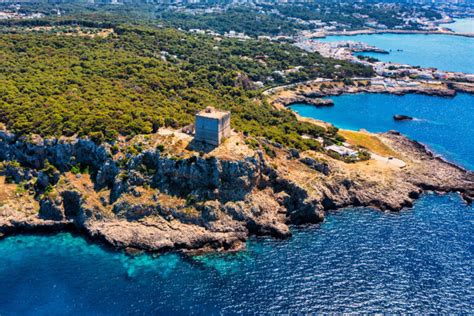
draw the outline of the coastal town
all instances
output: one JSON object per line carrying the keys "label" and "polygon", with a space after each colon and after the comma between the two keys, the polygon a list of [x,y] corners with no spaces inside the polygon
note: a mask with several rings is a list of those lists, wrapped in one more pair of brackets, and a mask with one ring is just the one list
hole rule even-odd
{"label": "coastal town", "polygon": [[[174,23],[185,30],[194,30],[214,32],[226,36],[240,38],[263,36],[274,39],[293,39],[301,34],[308,33],[313,37],[321,37],[342,34],[351,35],[363,33],[388,32],[435,32],[453,34],[461,34],[474,32],[456,32],[450,29],[450,24],[456,19],[474,16],[474,7],[470,1],[444,1],[435,5],[429,0],[411,1],[406,4],[394,1],[375,1],[369,4],[362,1],[353,2],[346,0],[336,2],[326,1],[322,3],[294,3],[290,1],[270,1],[264,0],[242,1],[224,1],[210,5],[196,0],[186,1],[155,1],[153,5],[143,5],[145,12],[161,18],[168,26]],[[0,21],[43,18],[67,16],[68,12],[73,10],[68,3],[49,5],[31,5],[27,2],[6,0],[1,0],[0,5]],[[107,6],[111,12],[119,12],[123,9],[131,10],[127,1],[116,0],[102,1],[89,0],[86,5],[92,9],[97,5]],[[265,23],[274,23],[276,28],[266,28]],[[243,20],[249,23],[240,26]],[[214,17],[223,21],[213,21]],[[248,16],[254,20],[247,20]],[[186,17],[186,21],[181,18]]]}
{"label": "coastal town", "polygon": [[[323,56],[347,61],[372,67],[379,76],[387,78],[383,80],[377,79],[371,83],[391,87],[398,85],[403,86],[416,86],[417,82],[410,82],[411,79],[426,80],[455,81],[453,82],[466,82],[470,83],[474,82],[474,74],[469,74],[458,72],[439,70],[435,68],[423,68],[416,66],[391,62],[383,62],[376,59],[354,54],[360,52],[372,52],[384,54],[389,54],[389,52],[362,42],[349,41],[323,42],[302,37],[294,45],[311,52],[318,52]],[[398,81],[393,78],[404,78],[405,80]]]}

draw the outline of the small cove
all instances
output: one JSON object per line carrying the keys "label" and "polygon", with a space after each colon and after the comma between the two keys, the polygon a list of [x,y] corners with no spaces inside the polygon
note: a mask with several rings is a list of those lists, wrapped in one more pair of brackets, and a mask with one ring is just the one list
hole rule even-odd
{"label": "small cove", "polygon": [[[460,93],[453,98],[449,98],[412,94],[401,96],[386,94],[347,94],[330,98],[335,102],[335,107],[315,107],[310,105],[296,104],[290,107],[300,115],[329,122],[340,128],[354,130],[365,129],[371,132],[385,132],[389,130],[396,130],[413,139],[423,142],[438,153],[451,160],[456,162],[469,169],[474,170],[474,147],[471,142],[474,137],[474,95]],[[397,114],[407,115],[416,118],[412,121],[395,121],[392,116]]]}

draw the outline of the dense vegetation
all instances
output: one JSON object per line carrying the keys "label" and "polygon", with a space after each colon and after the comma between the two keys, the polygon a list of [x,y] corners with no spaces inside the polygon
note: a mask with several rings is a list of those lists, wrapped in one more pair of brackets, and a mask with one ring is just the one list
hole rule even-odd
{"label": "dense vegetation", "polygon": [[[225,39],[218,41],[206,36],[191,35],[172,29],[124,26],[115,28],[115,33],[105,38],[43,34],[17,30],[15,34],[0,34],[0,120],[12,131],[22,134],[37,133],[43,135],[87,135],[99,140],[113,140],[118,134],[129,135],[154,132],[160,126],[178,127],[192,122],[194,113],[208,105],[232,110],[234,128],[256,136],[263,136],[286,145],[300,148],[315,147],[314,141],[301,139],[300,134],[321,135],[323,130],[310,124],[298,123],[291,111],[278,111],[263,102],[254,101],[261,92],[254,87],[254,81],[264,81],[266,85],[288,83],[321,76],[326,77],[365,76],[371,74],[371,70],[360,66],[324,58],[317,54],[309,54],[289,45],[274,44],[266,41],[240,41]],[[295,66],[304,66],[300,70],[284,76],[275,71],[290,69]],[[335,68],[336,63],[343,66]]]}
{"label": "dense vegetation", "polygon": [[[325,22],[334,21],[361,28],[365,20],[354,13],[364,12],[371,18],[390,26],[400,23],[399,16],[408,10],[404,5],[377,6],[367,3],[354,4],[350,1],[321,0],[317,3],[265,5],[258,7],[229,5],[228,1],[211,1],[207,4],[185,4],[173,6],[138,0],[122,1],[123,5],[111,5],[108,0],[87,4],[81,0],[23,2],[18,13],[28,14],[40,12],[47,16],[40,19],[0,20],[0,122],[18,134],[69,135],[90,136],[97,140],[112,140],[120,134],[131,135],[156,131],[161,126],[179,127],[191,123],[196,111],[209,105],[232,110],[232,127],[255,136],[262,136],[285,145],[299,148],[316,147],[316,142],[302,138],[301,134],[322,135],[322,129],[307,123],[299,123],[291,112],[276,110],[258,98],[262,88],[306,80],[317,77],[340,78],[373,75],[371,69],[341,61],[324,58],[317,54],[307,53],[290,45],[251,40],[243,41],[189,34],[158,26],[209,29],[222,33],[232,30],[253,36],[264,35],[291,34],[310,26],[300,21],[321,20]],[[97,35],[102,28],[114,29],[114,33],[104,38]],[[418,9],[426,15],[437,16],[429,9]],[[217,4],[218,9],[209,11],[202,9]],[[335,130],[330,130],[326,138],[335,138]],[[61,17],[56,16],[58,7],[63,12]]]}
{"label": "dense vegetation", "polygon": [[[413,20],[406,25],[402,18],[409,16],[424,17],[431,19],[440,19],[441,15],[434,5],[426,5],[396,1],[369,0],[356,2],[348,0],[337,1],[333,0],[321,0],[310,2],[293,2],[269,4],[236,2],[229,0],[192,3],[183,2],[171,4],[165,1],[154,0],[116,0],[122,5],[111,5],[112,0],[96,0],[92,2],[81,0],[38,0],[40,1],[22,3],[19,13],[29,14],[41,12],[48,17],[57,18],[57,9],[61,10],[63,17],[77,19],[92,19],[97,18],[95,22],[140,22],[147,21],[187,30],[195,28],[212,30],[221,33],[232,31],[241,32],[254,37],[261,35],[290,35],[304,29],[311,29],[315,27],[311,22],[318,21],[337,23],[339,29],[357,29],[365,27],[368,21],[380,23],[390,28],[397,26],[410,29],[416,29],[421,26]],[[0,21],[0,23],[12,23],[7,21]],[[4,5],[0,4],[0,10]]]}
{"label": "dense vegetation", "polygon": [[282,34],[286,35],[295,34],[296,32],[307,28],[302,25],[294,23],[280,17],[269,14],[262,14],[248,9],[240,8],[231,9],[221,13],[213,13],[194,15],[176,12],[170,12],[166,13],[162,16],[166,24],[176,27],[179,27],[187,30],[192,29],[209,29],[222,34],[231,30],[238,32],[242,32],[253,37],[261,35],[269,35],[273,36]]}

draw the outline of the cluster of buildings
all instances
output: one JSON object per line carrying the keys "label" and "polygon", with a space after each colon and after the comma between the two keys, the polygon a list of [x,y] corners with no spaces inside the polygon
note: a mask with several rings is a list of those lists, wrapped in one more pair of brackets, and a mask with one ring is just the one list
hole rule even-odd
{"label": "cluster of buildings", "polygon": [[407,88],[412,87],[416,87],[420,86],[421,83],[416,81],[406,80],[399,79],[399,80],[388,78],[378,77],[380,78],[375,78],[370,81],[372,86],[378,86],[386,88],[393,88],[402,87]]}
{"label": "cluster of buildings", "polygon": [[246,40],[251,39],[251,37],[242,32],[238,32],[231,30],[229,32],[225,32],[223,36],[225,37],[238,39],[242,40]]}
{"label": "cluster of buildings", "polygon": [[[3,8],[0,12],[0,20],[13,19],[37,19],[42,18],[45,16],[44,14],[39,12],[26,14],[21,12],[21,5],[16,3],[3,7],[1,8]],[[60,10],[56,8],[56,14],[60,16]],[[5,2],[5,3],[9,1],[7,1],[0,0],[0,3]]]}
{"label": "cluster of buildings", "polygon": [[0,20],[13,19],[37,19],[45,17],[43,13],[37,13],[25,14],[14,11],[0,11]]}
{"label": "cluster of buildings", "polygon": [[439,70],[435,68],[423,68],[407,65],[390,63],[380,62],[376,62],[373,68],[376,73],[381,76],[388,77],[409,77],[414,79],[429,80],[442,80],[455,81],[474,82],[474,74],[467,74],[459,72],[443,71]]}
{"label": "cluster of buildings", "polygon": [[362,42],[348,41],[327,42],[323,42],[311,39],[305,36],[298,38],[294,45],[307,51],[314,52],[319,52],[323,56],[337,59],[350,60],[358,63],[362,63],[358,59],[353,56],[353,52],[368,52],[387,53],[386,51]]}
{"label": "cluster of buildings", "polygon": [[208,29],[205,30],[201,29],[190,29],[189,32],[197,34],[203,34],[212,36],[217,37],[223,36],[224,37],[245,40],[251,39],[251,37],[242,32],[237,32],[233,30],[229,30],[231,31],[223,33],[222,35],[212,30]]}
{"label": "cluster of buildings", "polygon": [[190,29],[189,32],[197,34],[207,35],[214,36],[221,36],[220,34],[212,30],[208,29],[205,30],[201,29]]}
{"label": "cluster of buildings", "polygon": [[410,78],[405,80],[392,80],[388,79],[375,81],[375,85],[383,85],[386,87],[398,86],[405,87],[413,86],[417,84],[408,79],[428,80],[455,81],[474,82],[474,74],[467,74],[459,72],[444,71],[434,68],[423,68],[404,64],[400,64],[389,62],[376,61],[372,59],[354,55],[354,52],[367,52],[388,53],[388,52],[362,42],[347,41],[327,42],[323,42],[308,38],[309,33],[299,38],[294,45],[309,52],[317,52],[326,57],[344,60],[363,65],[372,67],[377,75],[386,78]]}

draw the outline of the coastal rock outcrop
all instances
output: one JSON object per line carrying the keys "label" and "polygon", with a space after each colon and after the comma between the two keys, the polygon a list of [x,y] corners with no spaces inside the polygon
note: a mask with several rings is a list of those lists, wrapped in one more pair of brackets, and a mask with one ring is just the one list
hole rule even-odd
{"label": "coastal rock outcrop", "polygon": [[[275,157],[269,157],[260,151],[246,151],[245,155],[235,158],[192,153],[180,158],[162,153],[161,149],[147,149],[137,154],[114,158],[108,145],[98,145],[91,141],[78,139],[62,140],[25,139],[0,131],[0,157],[4,164],[4,173],[11,181],[31,189],[33,198],[37,201],[39,212],[33,208],[23,213],[20,205],[3,207],[0,216],[0,233],[7,234],[17,232],[74,229],[116,248],[159,252],[172,250],[189,251],[212,251],[241,249],[250,235],[268,235],[284,239],[291,235],[289,225],[321,222],[327,210],[351,206],[371,206],[386,210],[399,210],[410,205],[425,190],[444,192],[459,191],[467,202],[472,201],[474,194],[474,178],[473,174],[436,156],[423,145],[394,132],[379,135],[380,140],[392,148],[408,163],[406,168],[379,166],[375,162],[369,167],[364,163],[349,164],[328,157],[318,158],[322,153],[297,153],[274,145]],[[70,172],[74,170],[88,170],[82,174]],[[381,171],[383,167],[384,179],[379,179]]]}
{"label": "coastal rock outcrop", "polygon": [[320,96],[316,94],[314,95],[308,95],[304,94],[306,95],[298,95],[287,97],[281,97],[276,100],[277,103],[283,104],[287,106],[299,103],[304,104],[312,105],[317,107],[334,106],[334,104],[333,100],[320,98]]}
{"label": "coastal rock outcrop", "polygon": [[351,80],[349,84],[342,81],[328,80],[323,81],[319,80],[310,81],[300,84],[274,88],[267,90],[264,94],[270,97],[271,103],[280,108],[288,106],[297,103],[308,104],[318,106],[331,106],[335,104],[329,97],[343,94],[364,93],[387,93],[396,95],[415,94],[420,94],[447,97],[454,97],[458,91],[463,92],[470,92],[474,91],[474,84],[470,83],[452,83],[438,82],[432,83],[412,80],[400,82],[388,81],[387,82],[382,79],[375,78],[369,79]]}
{"label": "coastal rock outcrop", "polygon": [[402,121],[413,120],[413,117],[405,115],[394,115],[393,118],[395,121]]}

